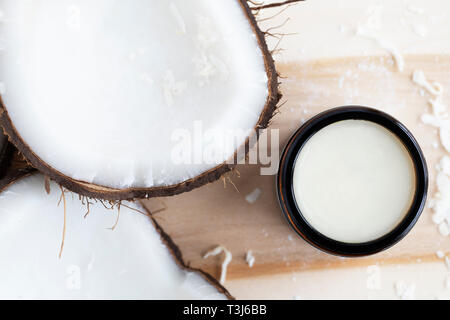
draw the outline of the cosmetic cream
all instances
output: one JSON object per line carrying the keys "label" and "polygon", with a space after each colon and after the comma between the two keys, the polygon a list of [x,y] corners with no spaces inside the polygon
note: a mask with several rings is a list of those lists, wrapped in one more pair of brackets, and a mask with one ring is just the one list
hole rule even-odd
{"label": "cosmetic cream", "polygon": [[295,162],[293,178],[293,192],[299,210],[310,226],[327,237],[337,241],[349,243],[362,243],[377,239],[393,230],[403,219],[411,206],[415,190],[415,174],[413,161],[406,148],[399,138],[386,128],[374,122],[363,120],[343,120],[326,126],[310,137],[301,149]]}

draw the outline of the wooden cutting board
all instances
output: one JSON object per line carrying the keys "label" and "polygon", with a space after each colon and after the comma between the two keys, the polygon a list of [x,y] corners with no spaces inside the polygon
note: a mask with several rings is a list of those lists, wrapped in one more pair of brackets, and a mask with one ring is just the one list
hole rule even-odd
{"label": "wooden cutting board", "polygon": [[[228,270],[228,279],[233,279],[325,268],[345,268],[375,264],[410,263],[437,260],[435,253],[438,249],[450,254],[450,239],[440,235],[431,220],[431,210],[426,209],[417,225],[405,239],[388,251],[366,258],[347,259],[336,257],[320,252],[301,239],[290,229],[279,208],[275,192],[275,176],[261,176],[259,165],[242,165],[224,179],[185,194],[169,198],[153,199],[143,202],[152,211],[165,207],[165,210],[156,214],[157,220],[180,247],[185,260],[195,267],[199,267],[215,276],[219,275],[222,256],[203,260],[202,255],[217,245],[224,245],[234,256]],[[450,56],[436,55],[416,56],[405,56],[405,71],[397,72],[391,57],[385,56],[346,58],[298,63],[277,63],[278,70],[284,78],[281,87],[284,104],[274,119],[270,129],[279,129],[282,146],[304,120],[328,108],[345,105],[366,105],[386,111],[404,123],[415,135],[422,147],[428,162],[431,178],[429,196],[435,193],[435,165],[446,152],[441,148],[432,145],[439,141],[436,130],[420,123],[419,116],[429,110],[428,98],[411,80],[412,71],[422,69],[429,79],[440,82],[444,88],[450,88]],[[244,198],[256,188],[262,189],[261,197],[252,205]],[[244,257],[248,250],[252,250],[256,259],[254,267],[249,269]],[[447,90],[444,102],[450,102],[450,95]]]}

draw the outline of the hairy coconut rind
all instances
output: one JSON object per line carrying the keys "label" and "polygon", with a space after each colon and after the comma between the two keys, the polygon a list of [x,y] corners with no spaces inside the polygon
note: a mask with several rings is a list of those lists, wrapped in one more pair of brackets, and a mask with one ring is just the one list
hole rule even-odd
{"label": "hairy coconut rind", "polygon": [[[192,268],[185,263],[179,248],[167,233],[163,229],[144,206],[142,206],[156,230],[160,236],[162,241],[173,257],[176,263],[181,269],[199,274],[203,278],[216,289],[220,293],[226,296],[227,299],[232,300],[236,299],[229,293],[227,289],[218,282],[214,277],[200,269]],[[8,187],[22,179],[33,174],[36,174],[36,170],[28,166],[25,168],[13,170],[16,173],[8,175],[0,180],[0,194],[8,188]]]}
{"label": "hairy coconut rind", "polygon": [[[7,109],[0,96],[0,124],[11,141],[24,156],[31,165],[48,177],[64,187],[83,196],[112,201],[129,200],[153,197],[163,197],[175,195],[192,190],[203,185],[216,181],[224,174],[232,170],[237,164],[232,164],[224,163],[191,179],[175,185],[147,188],[139,188],[117,189],[101,186],[73,179],[52,168],[36,155],[21,137],[8,115]],[[278,75],[276,71],[274,61],[267,45],[264,34],[258,26],[255,17],[248,5],[246,0],[235,0],[239,2],[246,16],[257,39],[260,48],[263,54],[265,67],[268,78],[268,88],[269,94],[264,108],[255,127],[256,139],[247,138],[245,143],[234,154],[235,161],[238,154],[247,154],[249,150],[253,146],[250,141],[259,139],[259,130],[267,128],[270,120],[273,116],[278,103],[281,98],[281,94],[278,89]]]}

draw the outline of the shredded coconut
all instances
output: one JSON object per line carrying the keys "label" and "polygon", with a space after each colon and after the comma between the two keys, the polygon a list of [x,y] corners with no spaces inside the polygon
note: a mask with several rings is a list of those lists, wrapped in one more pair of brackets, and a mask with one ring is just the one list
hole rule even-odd
{"label": "shredded coconut", "polygon": [[258,188],[257,188],[254,190],[249,194],[245,198],[248,203],[253,204],[258,200],[262,193],[262,191]]}
{"label": "shredded coconut", "polygon": [[445,254],[440,250],[439,249],[436,253],[436,256],[440,259],[444,258],[445,256]]}
{"label": "shredded coconut", "polygon": [[246,255],[246,261],[250,268],[252,268],[255,262],[255,257],[253,256],[253,252],[250,250],[249,250]]}
{"label": "shredded coconut", "polygon": [[181,94],[186,91],[187,87],[187,82],[185,81],[176,81],[173,73],[171,70],[167,70],[164,75],[162,84],[163,92],[167,106],[171,107],[174,103],[175,96],[177,96]]}
{"label": "shredded coconut", "polygon": [[[421,121],[426,124],[436,128],[439,133],[440,141],[446,152],[450,153],[450,121],[447,107],[442,102],[442,97],[444,90],[442,86],[436,82],[430,83],[422,70],[414,70],[412,77],[412,81],[433,97],[428,100],[431,107],[431,113],[426,113],[421,116]],[[433,209],[433,213],[432,221],[436,224],[441,235],[446,237],[450,235],[450,156],[444,155],[437,167],[437,172],[436,181],[437,191],[429,203],[429,207]]]}
{"label": "shredded coconut", "polygon": [[440,84],[436,82],[430,83],[427,79],[423,71],[421,70],[415,70],[413,73],[412,77],[412,81],[419,86],[427,90],[431,95],[435,96],[439,96],[443,93],[443,89],[441,85]]}
{"label": "shredded coconut", "polygon": [[203,257],[203,259],[206,259],[212,256],[216,256],[222,253],[222,251],[225,255],[225,257],[222,263],[221,269],[220,284],[224,284],[226,280],[227,270],[228,266],[232,260],[232,254],[226,248],[222,246],[219,246],[214,249],[206,253]]}
{"label": "shredded coconut", "polygon": [[447,222],[442,222],[439,226],[438,228],[441,235],[445,237],[449,235],[450,235],[450,232]]}
{"label": "shredded coconut", "polygon": [[441,110],[446,110],[445,106],[437,100],[430,99],[429,102],[432,107],[433,113],[426,113],[421,116],[421,120],[424,124],[432,126],[438,129],[439,133],[440,140],[442,145],[447,152],[450,153],[450,120],[447,113]]}
{"label": "shredded coconut", "polygon": [[210,83],[210,79],[217,76],[223,81],[228,79],[230,72],[226,62],[222,60],[210,51],[215,47],[219,40],[220,35],[214,30],[214,26],[209,18],[198,15],[197,18],[197,32],[196,41],[197,53],[193,58],[196,71],[196,75],[198,78],[198,85],[202,87],[206,86]]}
{"label": "shredded coconut", "polygon": [[402,72],[404,69],[404,61],[403,57],[397,48],[392,44],[388,42],[383,39],[378,35],[370,30],[360,26],[357,29],[356,35],[375,41],[381,48],[389,52],[393,59],[396,65],[398,71]]}
{"label": "shredded coconut", "polygon": [[419,86],[427,91],[432,97],[429,101],[428,101],[431,107],[431,113],[426,113],[421,116],[422,123],[435,127],[439,130],[440,139],[443,146],[447,152],[450,152],[450,122],[448,114],[446,105],[441,102],[442,95],[444,91],[442,86],[436,82],[430,83],[427,79],[425,75],[422,70],[414,70],[412,77],[412,81]]}

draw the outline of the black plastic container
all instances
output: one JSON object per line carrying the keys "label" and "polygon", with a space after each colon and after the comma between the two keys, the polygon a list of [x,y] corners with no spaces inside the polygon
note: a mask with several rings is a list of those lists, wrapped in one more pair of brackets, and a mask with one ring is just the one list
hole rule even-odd
{"label": "black plastic container", "polygon": [[[283,212],[292,228],[306,241],[317,248],[331,254],[349,257],[367,256],[384,250],[394,245],[407,235],[416,223],[422,212],[426,202],[428,186],[428,172],[425,159],[418,143],[406,127],[390,115],[374,109],[358,106],[347,106],[329,110],[314,117],[305,123],[290,139],[282,155],[277,180],[277,189],[279,201]],[[408,151],[414,163],[415,177],[415,192],[411,207],[403,219],[392,231],[378,239],[362,243],[345,243],[331,239],[314,229],[303,216],[296,202],[293,190],[293,176],[294,168],[298,155],[305,144],[316,132],[333,123],[350,119],[371,121],[380,125],[392,132],[401,140]]]}

